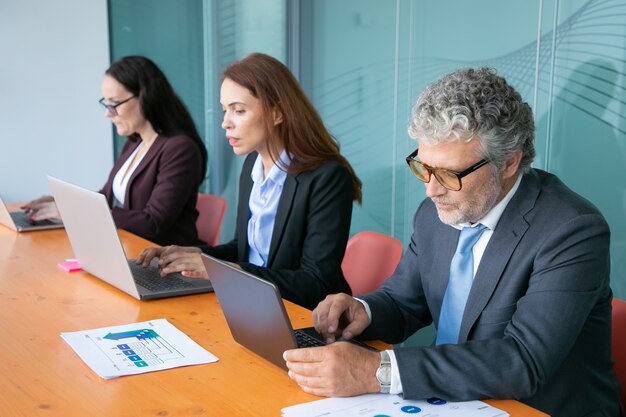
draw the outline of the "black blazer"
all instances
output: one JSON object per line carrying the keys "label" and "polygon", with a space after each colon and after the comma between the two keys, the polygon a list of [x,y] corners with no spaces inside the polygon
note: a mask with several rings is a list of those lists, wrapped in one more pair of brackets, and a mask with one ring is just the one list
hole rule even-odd
{"label": "black blazer", "polygon": [[287,175],[279,202],[271,241],[267,267],[260,267],[247,262],[249,249],[247,231],[249,216],[249,199],[253,184],[251,172],[258,153],[252,153],[245,159],[240,178],[235,238],[228,243],[213,247],[201,246],[205,253],[227,261],[236,262],[245,270],[277,285],[283,297],[306,308],[312,309],[329,294],[343,292],[350,294],[350,288],[343,275],[341,266],[349,234],[352,211],[353,193],[352,178],[348,170],[337,162],[329,162],[314,171]]}

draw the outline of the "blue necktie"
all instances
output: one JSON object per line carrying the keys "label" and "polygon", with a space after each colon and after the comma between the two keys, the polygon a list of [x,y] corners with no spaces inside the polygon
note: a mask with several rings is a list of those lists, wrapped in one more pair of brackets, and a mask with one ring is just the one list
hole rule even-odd
{"label": "blue necktie", "polygon": [[457,344],[461,322],[467,300],[473,281],[474,266],[472,248],[486,229],[486,226],[480,224],[475,227],[464,227],[461,231],[456,251],[451,262],[449,279],[442,305],[437,333],[436,344]]}

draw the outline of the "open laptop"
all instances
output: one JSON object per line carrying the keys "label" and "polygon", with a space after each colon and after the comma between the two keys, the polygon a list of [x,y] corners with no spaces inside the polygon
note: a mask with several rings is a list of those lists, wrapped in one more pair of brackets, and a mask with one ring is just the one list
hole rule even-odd
{"label": "open laptop", "polygon": [[17,232],[22,232],[62,228],[64,223],[49,220],[33,221],[29,220],[29,216],[26,212],[20,211],[10,211],[0,197],[0,223]]}
{"label": "open laptop", "polygon": [[[232,335],[235,341],[283,369],[287,369],[282,355],[285,350],[301,347],[319,346],[326,345],[323,338],[313,327],[294,330],[287,314],[278,289],[274,284],[203,253],[203,262],[207,271]],[[350,341],[370,349],[375,349],[355,340]]]}
{"label": "open laptop", "polygon": [[127,259],[109,208],[104,195],[60,180],[48,175],[48,180],[60,213],[63,219],[66,231],[75,255],[82,269],[140,300],[154,299],[207,292],[212,291],[211,282],[205,279],[191,279],[178,274],[171,274],[165,277],[160,276],[156,267],[156,262],[149,268],[144,268],[136,264],[134,260]]}

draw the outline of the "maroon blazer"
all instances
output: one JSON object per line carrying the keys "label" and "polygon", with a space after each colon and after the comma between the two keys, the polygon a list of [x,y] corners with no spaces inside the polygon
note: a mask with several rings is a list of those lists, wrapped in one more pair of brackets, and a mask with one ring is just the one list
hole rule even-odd
{"label": "maroon blazer", "polygon": [[[159,135],[133,173],[128,183],[123,207],[112,208],[112,214],[117,227],[131,232],[160,245],[197,245],[202,243],[198,238],[195,224],[198,214],[196,209],[197,193],[204,174],[202,170],[202,157],[197,144],[189,137],[180,135],[171,137],[166,137]],[[113,178],[139,144],[138,140],[128,139],[119,158],[115,163],[106,183],[101,191],[106,197],[110,207],[113,207],[114,196],[112,190]]]}

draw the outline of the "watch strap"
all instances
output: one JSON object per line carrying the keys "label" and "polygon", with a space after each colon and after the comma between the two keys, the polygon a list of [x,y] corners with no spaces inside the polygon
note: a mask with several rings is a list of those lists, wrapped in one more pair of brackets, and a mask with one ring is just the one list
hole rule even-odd
{"label": "watch strap", "polygon": [[390,357],[387,351],[383,350],[384,351],[380,351],[380,364],[378,369],[376,373],[376,376],[380,386],[380,393],[389,393],[391,386],[391,362]]}

